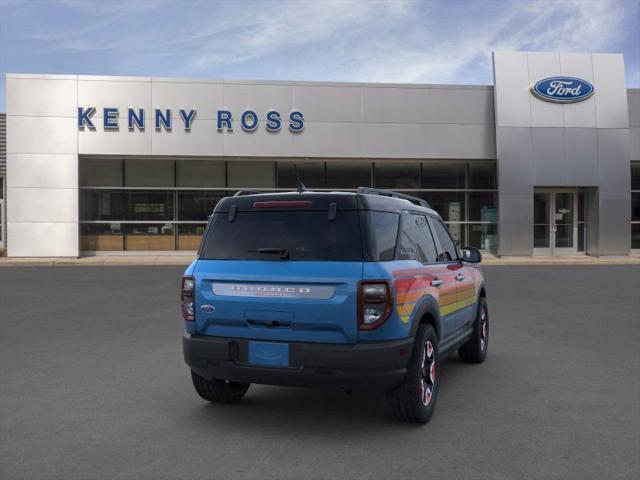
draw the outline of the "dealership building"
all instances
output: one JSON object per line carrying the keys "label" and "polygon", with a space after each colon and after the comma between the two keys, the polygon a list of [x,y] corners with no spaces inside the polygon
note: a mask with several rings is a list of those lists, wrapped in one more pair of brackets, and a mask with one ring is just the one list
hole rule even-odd
{"label": "dealership building", "polygon": [[217,80],[69,75],[11,74],[6,75],[6,148],[4,142],[5,115],[0,116],[1,242],[9,257],[50,257],[153,252],[192,254],[198,247],[206,222],[218,200],[239,190],[286,191],[296,187],[298,177],[312,190],[352,190],[361,186],[396,190],[426,199],[440,213],[461,245],[471,245],[501,255],[627,255],[640,250],[640,89],[626,88],[623,58],[621,54],[500,52],[493,53],[494,86]]}

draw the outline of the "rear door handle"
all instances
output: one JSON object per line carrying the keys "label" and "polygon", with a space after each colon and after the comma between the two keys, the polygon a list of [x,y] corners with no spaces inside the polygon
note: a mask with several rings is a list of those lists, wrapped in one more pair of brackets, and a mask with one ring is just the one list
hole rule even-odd
{"label": "rear door handle", "polygon": [[436,287],[440,287],[442,284],[444,282],[437,277],[434,277],[432,281],[431,282],[431,286]]}
{"label": "rear door handle", "polygon": [[459,281],[463,281],[465,278],[465,277],[462,273],[458,273],[455,277],[455,280]]}

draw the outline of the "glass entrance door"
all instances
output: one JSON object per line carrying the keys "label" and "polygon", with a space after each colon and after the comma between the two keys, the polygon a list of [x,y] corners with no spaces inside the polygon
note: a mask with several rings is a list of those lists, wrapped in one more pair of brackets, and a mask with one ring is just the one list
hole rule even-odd
{"label": "glass entrance door", "polygon": [[564,255],[577,253],[577,206],[578,192],[571,190],[535,190],[534,195],[534,255]]}
{"label": "glass entrance door", "polygon": [[576,210],[575,206],[576,196],[574,192],[554,192],[554,206],[552,224],[552,232],[554,237],[553,248],[553,254],[569,254],[577,252],[576,238],[577,234],[576,227]]}

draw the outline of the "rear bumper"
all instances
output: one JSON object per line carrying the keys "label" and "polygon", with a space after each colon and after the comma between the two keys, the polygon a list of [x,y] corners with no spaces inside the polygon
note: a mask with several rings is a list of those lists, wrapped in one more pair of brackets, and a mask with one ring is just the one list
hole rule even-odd
{"label": "rear bumper", "polygon": [[404,378],[411,354],[414,339],[410,338],[394,341],[351,345],[304,343],[289,342],[290,367],[285,368],[248,365],[248,341],[243,339],[218,337],[199,336],[186,333],[183,338],[183,348],[185,361],[194,372],[207,379],[215,378],[239,382],[293,386],[304,386],[344,390],[385,392],[400,384]]}

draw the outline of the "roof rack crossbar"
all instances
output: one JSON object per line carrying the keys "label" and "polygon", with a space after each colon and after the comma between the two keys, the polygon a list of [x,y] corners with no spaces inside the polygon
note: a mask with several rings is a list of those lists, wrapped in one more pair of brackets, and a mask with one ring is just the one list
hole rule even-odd
{"label": "roof rack crossbar", "polygon": [[368,187],[358,187],[357,193],[362,194],[368,194],[385,196],[397,198],[407,200],[414,204],[427,208],[431,209],[431,207],[426,200],[420,198],[390,190],[372,188]]}

